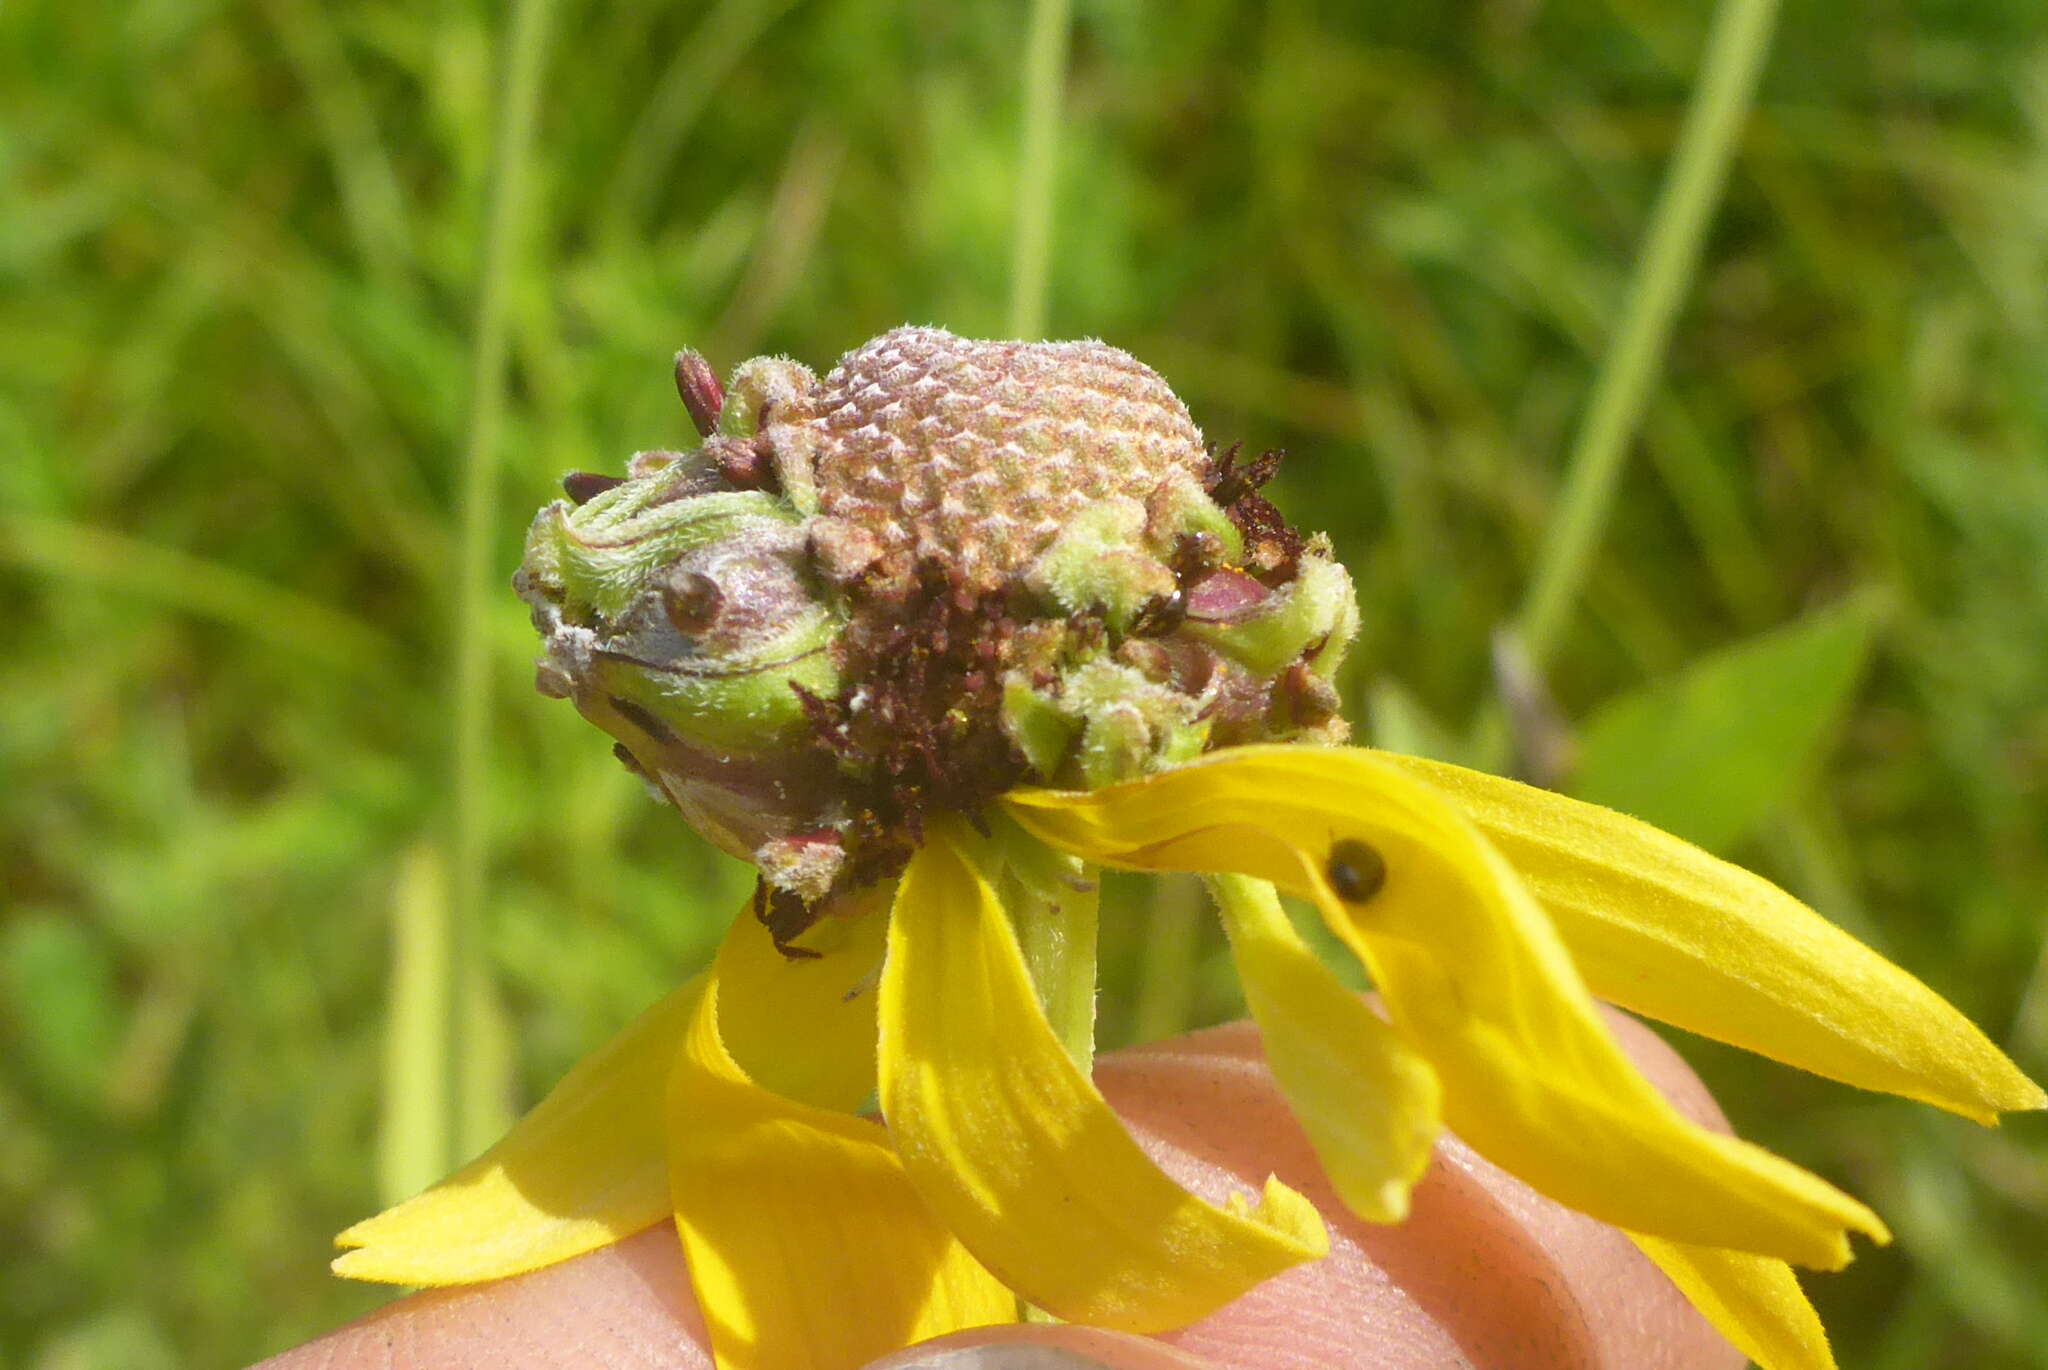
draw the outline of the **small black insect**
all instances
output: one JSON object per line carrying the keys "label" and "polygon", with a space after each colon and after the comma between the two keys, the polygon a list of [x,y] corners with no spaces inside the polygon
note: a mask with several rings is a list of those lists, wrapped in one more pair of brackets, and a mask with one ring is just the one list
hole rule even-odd
{"label": "small black insect", "polygon": [[1385,860],[1378,850],[1365,842],[1354,839],[1344,839],[1333,844],[1326,868],[1326,877],[1338,897],[1348,903],[1363,903],[1369,901],[1383,888],[1386,877]]}

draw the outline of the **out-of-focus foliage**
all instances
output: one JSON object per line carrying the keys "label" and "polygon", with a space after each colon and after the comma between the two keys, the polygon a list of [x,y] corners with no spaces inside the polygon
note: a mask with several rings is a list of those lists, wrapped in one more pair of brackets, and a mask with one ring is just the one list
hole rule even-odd
{"label": "out-of-focus foliage", "polygon": [[[221,1365],[280,1347],[378,1299],[325,1275],[328,1235],[375,1205],[380,1042],[401,876],[445,840],[451,561],[503,16],[482,3],[38,3],[0,7],[0,1149],[0,1361],[31,1367]],[[2031,0],[1922,4],[1791,5],[1601,558],[1549,684],[1570,719],[1861,586],[1889,609],[1835,745],[1735,854],[1775,874],[1958,1001],[2038,1077],[2048,1070],[2048,783],[2048,13]],[[1491,691],[1488,633],[1513,613],[1681,115],[1706,24],[1700,7],[1564,2],[1452,6],[1142,5],[1078,4],[1055,209],[1050,331],[1109,338],[1163,370],[1213,439],[1290,449],[1277,497],[1305,523],[1329,529],[1362,583],[1367,619],[1355,684],[1460,732]],[[666,358],[690,343],[722,365],[770,349],[815,363],[906,319],[991,335],[1004,327],[1024,16],[1003,6],[727,0],[701,7],[555,5],[513,312],[501,569],[556,476],[688,437]],[[592,729],[530,689],[530,635],[509,590],[490,610],[496,646],[489,962],[516,1029],[524,1098],[698,961],[747,882],[645,799]],[[2048,1367],[2038,1251],[2048,1223],[2048,1128],[2030,1118],[1993,1133],[1686,1043],[1744,1130],[1873,1197],[1901,1241],[1812,1286],[1849,1366]],[[1235,1012],[1207,931],[1129,900],[1107,918],[1108,1032]]]}
{"label": "out-of-focus foliage", "polygon": [[1725,851],[1753,834],[1798,794],[1833,737],[1872,648],[1874,620],[1866,602],[1855,598],[1814,611],[1798,622],[1703,656],[1678,673],[1603,704],[1585,719],[1565,762],[1570,792],[1577,796],[1633,815],[1710,850]]}

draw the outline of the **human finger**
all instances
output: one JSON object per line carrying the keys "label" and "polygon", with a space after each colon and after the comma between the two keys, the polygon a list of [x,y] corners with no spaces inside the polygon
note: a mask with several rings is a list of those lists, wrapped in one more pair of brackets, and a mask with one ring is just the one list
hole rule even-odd
{"label": "human finger", "polygon": [[[1333,1247],[1328,1259],[1284,1273],[1202,1322],[1152,1341],[1081,1328],[1026,1325],[965,1333],[876,1362],[876,1370],[1057,1370],[1092,1363],[1118,1370],[1308,1370],[1338,1364],[1420,1370],[1424,1367],[1628,1367],[1706,1370],[1742,1362],[1621,1233],[1536,1195],[1449,1137],[1416,1191],[1410,1220],[1390,1227],[1352,1219],[1330,1188],[1264,1065],[1253,1028],[1237,1024],[1104,1057],[1098,1080],[1143,1146],[1182,1183],[1211,1199],[1257,1187],[1270,1171],[1307,1195],[1328,1215]],[[262,1370],[560,1367],[709,1370],[703,1321],[691,1297],[674,1233],[666,1224],[562,1265],[490,1284],[416,1294],[264,1365]],[[1614,1014],[1617,1035],[1653,1081],[1702,1122],[1725,1127],[1706,1090],[1670,1049],[1634,1020]]]}

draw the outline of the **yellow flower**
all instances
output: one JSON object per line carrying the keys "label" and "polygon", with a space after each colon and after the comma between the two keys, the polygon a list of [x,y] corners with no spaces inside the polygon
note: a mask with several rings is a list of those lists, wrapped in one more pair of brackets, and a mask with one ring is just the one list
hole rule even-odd
{"label": "yellow flower", "polygon": [[[1636,1072],[1600,1022],[1595,997],[1826,1076],[1932,1103],[1985,1123],[2048,1098],[1940,997],[1768,883],[1630,818],[1546,792],[1438,763],[1343,747],[1250,745],[1088,792],[1014,789],[987,813],[986,836],[956,817],[935,820],[895,886],[892,907],[826,923],[841,942],[816,960],[787,959],[753,919],[738,919],[711,967],[574,1070],[498,1147],[439,1186],[342,1234],[339,1273],[425,1286],[491,1279],[566,1259],[673,1215],[720,1365],[732,1370],[840,1370],[932,1334],[1017,1318],[1020,1300],[1070,1320],[1145,1333],[1187,1324],[1327,1246],[1315,1209],[1277,1181],[1222,1208],[1189,1196],[1144,1157],[1076,1063],[1041,1005],[1006,905],[1057,898],[1060,917],[1092,930],[1092,886],[1058,862],[1208,873],[1274,1073],[1342,1198],[1365,1219],[1398,1222],[1442,1127],[1541,1192],[1625,1230],[1735,1344],[1769,1370],[1830,1366],[1825,1339],[1786,1262],[1836,1269],[1849,1259],[1848,1232],[1888,1241],[1883,1222],[1856,1200],[1765,1150],[1688,1123]],[[1306,899],[1373,977],[1387,1010],[1381,1019],[1310,952],[1281,910],[1274,888]],[[876,1097],[883,1123],[858,1113]]]}

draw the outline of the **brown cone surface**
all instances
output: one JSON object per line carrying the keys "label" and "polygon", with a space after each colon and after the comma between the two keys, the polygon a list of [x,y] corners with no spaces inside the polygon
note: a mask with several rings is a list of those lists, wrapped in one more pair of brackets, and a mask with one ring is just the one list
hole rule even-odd
{"label": "brown cone surface", "polygon": [[905,327],[881,335],[845,355],[809,396],[805,414],[784,421],[808,430],[822,514],[871,537],[880,557],[867,570],[868,583],[880,588],[907,588],[920,560],[936,559],[951,568],[953,584],[977,594],[997,589],[1048,544],[1064,524],[1090,504],[1115,494],[1144,500],[1175,467],[1199,477],[1206,463],[1201,435],[1164,380],[1129,354],[1097,341],[1028,343],[966,340],[938,329]]}

